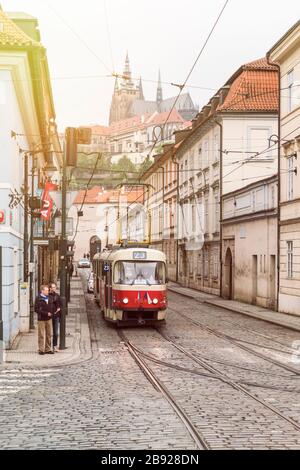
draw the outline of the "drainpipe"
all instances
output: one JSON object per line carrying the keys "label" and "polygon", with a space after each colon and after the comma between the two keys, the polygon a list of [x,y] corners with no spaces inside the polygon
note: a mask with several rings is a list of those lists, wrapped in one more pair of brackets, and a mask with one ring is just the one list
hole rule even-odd
{"label": "drainpipe", "polygon": [[162,250],[164,253],[164,231],[165,219],[164,214],[165,206],[164,208],[165,196],[165,170],[164,166],[159,166],[157,167],[162,169],[163,183],[162,181],[163,191],[163,201],[162,218]]}
{"label": "drainpipe", "polygon": [[276,63],[270,61],[269,52],[266,57],[268,64],[276,67],[278,72],[278,158],[277,156],[278,164],[278,183],[277,206],[277,288],[276,311],[280,310],[279,309],[279,303],[280,281],[280,234],[281,208],[280,204],[281,200],[281,157],[280,159],[281,151],[281,128],[280,124],[281,108],[281,72],[280,65]]}
{"label": "drainpipe", "polygon": [[176,158],[174,154],[172,157],[172,161],[177,167],[176,189],[177,194],[176,197],[176,223],[177,227],[176,248],[176,283],[180,282],[179,281],[179,247],[178,234],[179,226],[178,228],[179,220],[179,164],[176,160]]}
{"label": "drainpipe", "polygon": [[222,201],[223,195],[223,127],[221,123],[215,119],[215,123],[219,126],[220,130],[220,185],[220,238],[220,254],[219,252],[220,260],[220,297],[222,297],[222,293],[223,273],[222,250],[223,243],[222,236],[223,232],[222,228],[223,216],[223,199]]}

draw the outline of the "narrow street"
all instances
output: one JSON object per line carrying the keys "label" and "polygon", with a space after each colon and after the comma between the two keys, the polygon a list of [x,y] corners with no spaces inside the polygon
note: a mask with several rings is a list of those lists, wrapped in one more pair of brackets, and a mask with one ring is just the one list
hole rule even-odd
{"label": "narrow street", "polygon": [[[300,366],[291,362],[292,342],[299,339],[299,333],[261,321],[235,314],[170,292],[166,325],[159,328],[143,327],[117,329],[105,323],[91,294],[85,294],[93,354],[92,358],[79,364],[50,367],[25,367],[11,366],[0,370],[1,429],[0,444],[1,449],[192,449],[300,449]],[[163,388],[164,394],[149,378],[150,372]],[[85,291],[85,275],[81,275]],[[141,370],[142,364],[147,368],[147,372]]]}

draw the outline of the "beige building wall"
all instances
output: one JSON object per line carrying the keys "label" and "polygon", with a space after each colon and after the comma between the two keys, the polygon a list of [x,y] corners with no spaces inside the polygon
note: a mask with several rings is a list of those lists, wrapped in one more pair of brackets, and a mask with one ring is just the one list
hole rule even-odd
{"label": "beige building wall", "polygon": [[299,166],[300,150],[300,33],[300,22],[298,21],[285,36],[278,41],[268,54],[271,60],[277,63],[280,67],[281,106],[280,123],[280,135],[281,139],[280,152],[280,274],[279,299],[279,311],[300,315],[300,170]]}
{"label": "beige building wall", "polygon": [[223,273],[223,283],[222,293],[224,297],[275,309],[277,296],[277,183],[276,176],[251,185],[233,193],[224,198],[224,211],[222,255]]}
{"label": "beige building wall", "polygon": [[[223,195],[246,186],[257,180],[261,180],[276,173],[278,164],[277,159],[277,147],[273,145],[269,140],[270,137],[278,132],[278,116],[274,114],[260,113],[244,114],[237,113],[233,114],[221,115],[223,130]],[[254,156],[256,152],[264,152],[257,157]]]}

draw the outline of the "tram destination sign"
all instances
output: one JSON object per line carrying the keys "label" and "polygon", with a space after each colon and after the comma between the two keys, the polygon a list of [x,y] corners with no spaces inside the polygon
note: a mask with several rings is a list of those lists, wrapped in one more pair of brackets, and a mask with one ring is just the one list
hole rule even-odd
{"label": "tram destination sign", "polygon": [[147,253],[144,251],[137,251],[135,252],[134,250],[133,255],[133,259],[138,260],[143,260],[147,259]]}

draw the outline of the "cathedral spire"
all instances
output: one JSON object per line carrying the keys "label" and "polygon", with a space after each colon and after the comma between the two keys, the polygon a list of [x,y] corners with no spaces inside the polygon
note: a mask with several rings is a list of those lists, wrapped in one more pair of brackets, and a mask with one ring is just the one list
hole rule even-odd
{"label": "cathedral spire", "polygon": [[139,98],[140,100],[144,100],[143,88],[142,83],[142,79],[140,75],[139,86],[138,85],[139,90]]}
{"label": "cathedral spire", "polygon": [[131,78],[131,73],[129,60],[128,51],[127,51],[126,55],[124,71],[123,72],[124,77],[126,77],[123,81],[123,85],[126,87],[134,85],[133,84]]}
{"label": "cathedral spire", "polygon": [[115,93],[119,90],[119,86],[118,77],[115,78],[114,93]]}
{"label": "cathedral spire", "polygon": [[158,107],[159,106],[163,100],[162,86],[161,82],[161,78],[160,69],[159,72],[158,79],[157,94],[156,99]]}

